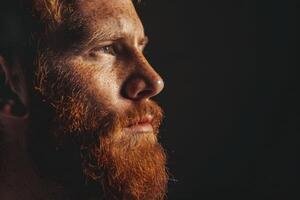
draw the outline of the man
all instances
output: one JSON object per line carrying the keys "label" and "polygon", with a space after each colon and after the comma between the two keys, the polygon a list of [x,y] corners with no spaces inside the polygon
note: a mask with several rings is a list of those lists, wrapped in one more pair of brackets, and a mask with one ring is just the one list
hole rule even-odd
{"label": "man", "polygon": [[162,117],[162,110],[150,99],[163,90],[163,81],[143,56],[143,50],[147,42],[142,25],[130,0],[12,0],[1,6],[0,79],[0,120],[1,124],[0,145],[0,199],[5,200],[63,199],[154,200],[164,199],[168,177],[165,165],[166,157],[162,148],[157,139],[158,130]]}

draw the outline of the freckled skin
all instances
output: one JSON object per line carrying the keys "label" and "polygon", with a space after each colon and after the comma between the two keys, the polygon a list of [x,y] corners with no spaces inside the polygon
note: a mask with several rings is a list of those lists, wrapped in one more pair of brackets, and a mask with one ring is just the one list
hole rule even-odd
{"label": "freckled skin", "polygon": [[[117,111],[121,111],[129,107],[137,101],[146,100],[161,91],[163,87],[163,82],[160,76],[152,68],[143,55],[139,41],[145,37],[142,24],[130,0],[90,0],[78,1],[76,6],[83,20],[87,22],[86,27],[91,34],[98,32],[104,32],[121,38],[115,44],[120,45],[127,51],[125,56],[123,52],[118,55],[114,56],[107,54],[101,54],[93,61],[87,57],[91,49],[87,49],[84,53],[84,55],[80,55],[71,60],[76,62],[81,66],[81,70],[85,70],[84,66],[94,69],[94,74],[91,79],[93,90],[92,92],[102,100],[104,96],[107,104],[113,109]],[[107,37],[105,41],[100,41],[92,47],[112,42]],[[143,91],[147,89],[146,96],[137,97],[136,93]]]}

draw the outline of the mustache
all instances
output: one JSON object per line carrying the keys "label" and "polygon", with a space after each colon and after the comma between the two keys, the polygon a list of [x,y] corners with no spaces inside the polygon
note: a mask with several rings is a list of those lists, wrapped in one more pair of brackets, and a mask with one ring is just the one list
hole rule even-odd
{"label": "mustache", "polygon": [[[104,106],[94,105],[93,104],[89,106],[90,108],[86,110],[87,114],[84,116],[89,116],[86,118],[81,118],[82,122],[77,123],[83,125],[77,129],[80,131],[76,131],[70,134],[69,130],[67,134],[62,135],[68,135],[74,139],[78,139],[80,144],[94,143],[98,138],[102,136],[109,137],[113,133],[120,131],[124,128],[141,123],[149,123],[153,126],[154,134],[158,135],[160,125],[163,119],[164,113],[160,106],[155,102],[151,100],[140,102],[133,105],[125,111],[121,112],[115,112],[110,110]],[[75,121],[73,120],[68,122],[71,123]]]}
{"label": "mustache", "polygon": [[127,110],[124,114],[120,116],[120,123],[122,127],[126,127],[134,125],[141,123],[150,123],[154,128],[158,128],[160,125],[162,121],[163,117],[163,112],[160,106],[156,103],[150,100],[146,102],[141,102],[137,104],[133,107]]}

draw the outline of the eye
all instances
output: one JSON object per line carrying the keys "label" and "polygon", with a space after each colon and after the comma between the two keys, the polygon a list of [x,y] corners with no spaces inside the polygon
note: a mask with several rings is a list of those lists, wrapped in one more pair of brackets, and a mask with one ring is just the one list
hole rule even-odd
{"label": "eye", "polygon": [[105,46],[99,49],[99,51],[102,51],[104,53],[114,55],[116,54],[115,50],[113,46],[114,45],[107,45],[109,46]]}
{"label": "eye", "polygon": [[115,56],[116,54],[116,53],[115,49],[113,45],[107,45],[105,46],[97,47],[93,49],[92,50],[89,54],[91,57],[95,57],[100,56],[104,54],[109,54]]}

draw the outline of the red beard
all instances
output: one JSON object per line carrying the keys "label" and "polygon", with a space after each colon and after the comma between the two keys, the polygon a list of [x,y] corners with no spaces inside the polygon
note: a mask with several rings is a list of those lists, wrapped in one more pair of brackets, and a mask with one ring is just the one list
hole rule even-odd
{"label": "red beard", "polygon": [[[162,118],[162,113],[160,107],[153,102],[140,104],[123,114],[112,113],[101,108],[89,105],[85,105],[78,96],[75,101],[66,101],[56,102],[55,107],[54,121],[51,122],[50,134],[54,137],[54,145],[63,149],[68,149],[68,146],[73,143],[81,149],[70,150],[71,154],[75,152],[80,152],[81,166],[75,166],[69,158],[69,154],[65,154],[59,162],[55,165],[68,166],[67,168],[81,168],[81,173],[85,178],[87,184],[83,187],[88,188],[91,184],[93,188],[97,187],[98,192],[95,196],[110,200],[160,200],[164,199],[166,191],[168,179],[168,174],[166,170],[166,156],[163,149],[157,140],[158,129]],[[137,133],[131,134],[125,133],[122,129],[144,117],[145,115],[149,115],[153,116],[152,124],[154,132]],[[77,179],[70,177],[73,181]],[[53,155],[46,155],[52,158]],[[80,176],[75,174],[75,177]]]}
{"label": "red beard", "polygon": [[[66,139],[75,141],[80,145],[82,172],[86,178],[88,183],[98,186],[105,199],[114,200],[162,200],[165,196],[168,177],[165,166],[166,162],[166,156],[162,147],[157,141],[158,128],[162,118],[162,111],[153,101],[148,103],[140,104],[131,110],[122,115],[112,114],[107,111],[97,111],[93,113],[90,111],[88,115],[83,113],[79,114],[77,109],[77,115],[64,115],[56,113],[56,116],[62,116],[56,119],[62,126],[56,127],[56,137],[58,142],[63,145]],[[144,117],[147,113],[153,116],[152,124],[154,132],[131,134],[124,133],[121,129]],[[59,106],[57,112],[61,111],[59,108],[64,108],[65,113],[68,107],[64,102]],[[76,105],[69,105],[71,109]],[[81,116],[80,121],[76,116]],[[75,131],[73,130],[82,130],[82,132]],[[96,113],[102,113],[102,116]],[[96,128],[97,124],[100,127]],[[78,125],[82,127],[75,127]]]}
{"label": "red beard", "polygon": [[[51,106],[54,112],[50,123],[50,134],[55,138],[53,142],[55,146],[65,147],[72,143],[79,145],[78,153],[80,151],[81,173],[85,178],[88,185],[96,186],[98,191],[97,198],[101,197],[110,200],[161,200],[165,197],[168,179],[168,174],[166,168],[166,156],[163,149],[157,140],[157,136],[160,123],[162,119],[162,112],[159,106],[151,101],[146,101],[136,104],[130,109],[121,113],[117,113],[110,110],[98,100],[83,91],[90,91],[81,84],[68,82],[72,79],[63,74],[56,74],[55,70],[45,75],[42,67],[46,67],[46,63],[41,67],[37,75],[38,89],[38,93],[46,104]],[[124,133],[123,128],[127,127],[142,119],[145,115],[150,115],[154,118],[151,122],[154,131],[145,133],[131,134]],[[67,163],[72,163],[66,154],[60,161]],[[73,74],[75,80],[85,82],[75,74]],[[46,77],[55,77],[55,81],[48,78]],[[74,168],[78,167],[70,164],[68,165]],[[54,69],[54,67],[48,69]]]}
{"label": "red beard", "polygon": [[[105,199],[148,200],[160,200],[164,198],[168,179],[165,166],[166,160],[165,154],[161,146],[157,141],[157,131],[162,114],[158,106],[154,103],[141,105],[136,109],[117,119],[111,119],[110,131],[103,134],[92,144],[81,144],[83,174],[90,180],[98,183],[105,195]],[[155,128],[155,133],[142,133],[131,135],[122,133],[122,128],[136,118],[140,118],[146,113],[150,113],[154,116],[154,120],[152,124]]]}

